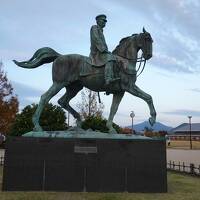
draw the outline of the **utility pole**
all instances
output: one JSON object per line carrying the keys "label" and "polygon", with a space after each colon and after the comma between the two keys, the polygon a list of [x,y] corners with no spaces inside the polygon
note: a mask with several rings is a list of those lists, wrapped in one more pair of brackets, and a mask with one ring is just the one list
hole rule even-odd
{"label": "utility pole", "polygon": [[192,142],[191,129],[191,120],[192,116],[188,116],[189,120],[189,127],[190,141],[190,149],[192,149]]}
{"label": "utility pole", "polygon": [[67,116],[68,120],[68,128],[70,125],[69,124],[69,120],[70,114],[68,110],[68,118]]}

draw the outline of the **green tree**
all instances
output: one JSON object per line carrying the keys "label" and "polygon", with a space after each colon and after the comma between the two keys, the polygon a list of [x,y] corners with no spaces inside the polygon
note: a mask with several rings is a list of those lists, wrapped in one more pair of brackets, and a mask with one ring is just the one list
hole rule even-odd
{"label": "green tree", "polygon": [[[50,103],[48,103],[45,107],[41,115],[40,119],[40,123],[43,129],[44,130],[48,131],[65,130],[67,129],[66,118],[65,113],[61,107],[59,106],[54,105]],[[33,128],[32,117],[38,105],[34,104],[33,104],[25,107],[22,111],[22,112],[17,114],[16,119],[12,126],[10,131],[10,135],[15,136],[20,136],[23,134],[33,130]]]}
{"label": "green tree", "polygon": [[[87,129],[98,130],[101,132],[108,132],[108,127],[107,129],[106,124],[107,120],[102,118],[103,117],[97,116],[91,116],[89,117],[88,117],[83,121],[82,126],[83,129],[87,130]],[[121,133],[122,129],[117,124],[113,123],[113,126],[118,133]]]}
{"label": "green tree", "polygon": [[8,134],[10,128],[12,124],[15,119],[16,114],[18,111],[18,105],[19,105],[17,97],[14,95],[13,94],[13,90],[12,86],[9,82],[6,74],[3,69],[3,64],[4,63],[0,62],[0,133],[7,134]]}

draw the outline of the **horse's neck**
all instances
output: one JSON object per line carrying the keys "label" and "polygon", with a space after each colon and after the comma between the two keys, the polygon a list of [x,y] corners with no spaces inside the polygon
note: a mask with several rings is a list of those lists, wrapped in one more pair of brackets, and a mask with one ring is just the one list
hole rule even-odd
{"label": "horse's neck", "polygon": [[136,42],[132,42],[134,43],[129,43],[121,44],[121,46],[119,45],[113,52],[114,54],[123,58],[126,59],[128,63],[128,67],[131,69],[135,68],[137,60],[137,58],[138,50],[139,50]]}
{"label": "horse's neck", "polygon": [[132,47],[131,56],[132,57],[131,60],[135,60],[136,62],[137,59],[138,51],[137,47],[134,47],[133,49]]}
{"label": "horse's neck", "polygon": [[137,54],[138,56],[138,49],[137,48],[133,48],[132,51],[132,59],[128,59],[129,64],[129,68],[134,69],[135,69],[137,61],[137,56],[138,58]]}
{"label": "horse's neck", "polygon": [[137,58],[138,50],[137,48],[132,48],[131,51],[131,53],[128,49],[127,52],[120,52],[116,55],[118,56],[122,58],[123,58],[124,62],[126,63],[126,67],[130,70],[134,70],[136,67]]}

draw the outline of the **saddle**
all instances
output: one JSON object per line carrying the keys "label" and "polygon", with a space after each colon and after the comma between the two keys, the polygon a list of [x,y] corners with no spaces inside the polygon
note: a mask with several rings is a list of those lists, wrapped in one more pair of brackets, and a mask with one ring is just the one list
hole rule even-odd
{"label": "saddle", "polygon": [[91,64],[91,59],[89,57],[85,57],[85,59],[84,63],[81,68],[80,72],[80,76],[87,76],[95,74],[102,74],[104,73],[104,69],[105,65],[100,66],[96,66]]}
{"label": "saddle", "polygon": [[[122,71],[127,74],[132,75],[136,75],[136,70],[129,69],[128,66],[128,60],[123,58],[119,56],[116,56],[116,61],[113,61],[113,74],[115,78],[119,78],[120,76],[120,71]],[[95,66],[91,64],[91,59],[89,57],[85,57],[85,61],[83,65],[82,66],[80,73],[80,76],[87,76],[95,74],[104,74],[104,71],[105,65],[99,66]]]}

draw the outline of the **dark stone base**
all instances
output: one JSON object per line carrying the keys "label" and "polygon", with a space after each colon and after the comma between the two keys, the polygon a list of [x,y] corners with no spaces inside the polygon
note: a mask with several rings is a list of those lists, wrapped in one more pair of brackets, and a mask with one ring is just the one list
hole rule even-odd
{"label": "dark stone base", "polygon": [[42,190],[49,191],[62,191],[79,192],[83,191],[92,192],[121,192],[125,191],[132,192],[167,192],[166,157],[166,152],[165,141],[157,140],[136,140],[103,139],[51,138],[12,138],[8,139],[6,146],[4,171],[3,178],[3,191],[38,191]]}

